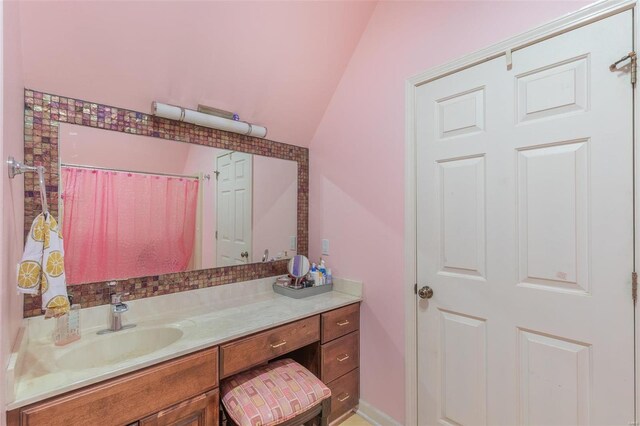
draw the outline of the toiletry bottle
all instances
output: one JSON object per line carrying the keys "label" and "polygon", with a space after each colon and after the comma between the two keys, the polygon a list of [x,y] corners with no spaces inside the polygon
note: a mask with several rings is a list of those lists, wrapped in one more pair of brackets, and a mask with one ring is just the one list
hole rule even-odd
{"label": "toiletry bottle", "polygon": [[315,286],[319,285],[318,276],[318,271],[317,267],[315,263],[312,263],[312,266],[310,270],[311,276],[314,283],[313,285]]}
{"label": "toiletry bottle", "polygon": [[322,276],[318,270],[318,268],[315,263],[311,263],[311,278],[313,281],[313,285],[316,286],[322,285]]}
{"label": "toiletry bottle", "polygon": [[332,275],[331,269],[327,269],[326,282],[327,285],[333,284]]}
{"label": "toiletry bottle", "polygon": [[62,346],[68,343],[68,313],[63,315],[55,318],[55,323],[53,335],[53,341],[56,346]]}
{"label": "toiletry bottle", "polygon": [[69,296],[71,307],[69,312],[55,319],[56,322],[54,330],[53,338],[55,346],[62,346],[80,339],[80,304],[72,304],[72,297]]}
{"label": "toiletry bottle", "polygon": [[74,340],[79,340],[81,336],[80,331],[80,310],[81,306],[78,304],[72,304],[70,310],[68,314],[69,318],[69,324],[68,328],[69,332],[69,342],[76,341]]}
{"label": "toiletry bottle", "polygon": [[323,285],[328,283],[326,281],[327,269],[325,263],[323,259],[320,260],[320,265],[318,269],[320,273],[322,282]]}

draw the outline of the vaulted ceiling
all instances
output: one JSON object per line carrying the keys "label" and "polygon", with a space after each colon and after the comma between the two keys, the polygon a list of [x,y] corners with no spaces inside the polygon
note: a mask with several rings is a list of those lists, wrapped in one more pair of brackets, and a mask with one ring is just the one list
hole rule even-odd
{"label": "vaulted ceiling", "polygon": [[235,112],[244,120],[267,126],[270,139],[298,145],[308,145],[377,3],[369,1],[176,1],[20,1],[20,18],[23,80],[27,88],[148,112],[153,100],[194,108],[200,103]]}

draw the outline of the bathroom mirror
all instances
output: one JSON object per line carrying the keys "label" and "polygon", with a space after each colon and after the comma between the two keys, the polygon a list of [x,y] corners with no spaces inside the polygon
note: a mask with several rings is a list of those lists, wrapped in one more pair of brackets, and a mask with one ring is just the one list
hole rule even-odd
{"label": "bathroom mirror", "polygon": [[60,122],[59,137],[59,216],[65,242],[65,265],[68,285],[122,279],[261,262],[289,258],[297,253],[297,162],[201,145],[111,131]]}

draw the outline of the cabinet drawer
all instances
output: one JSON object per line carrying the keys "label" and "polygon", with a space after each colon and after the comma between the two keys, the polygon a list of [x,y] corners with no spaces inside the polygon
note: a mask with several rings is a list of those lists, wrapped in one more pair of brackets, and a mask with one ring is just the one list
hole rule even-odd
{"label": "cabinet drawer", "polygon": [[20,426],[116,425],[128,424],[157,412],[173,405],[178,401],[184,401],[217,387],[217,347],[180,358],[83,389],[22,409],[20,415]]}
{"label": "cabinet drawer", "polygon": [[343,375],[359,366],[359,332],[355,332],[323,345],[321,349],[322,369],[321,380],[325,383],[329,382]]}
{"label": "cabinet drawer", "polygon": [[161,411],[140,421],[138,426],[218,426],[219,398],[219,391],[216,389]]}
{"label": "cabinet drawer", "polygon": [[256,365],[319,340],[320,335],[319,315],[288,324],[221,346],[221,377],[227,377]]}
{"label": "cabinet drawer", "polygon": [[325,343],[352,332],[359,329],[359,317],[360,307],[358,303],[357,303],[322,314],[322,343]]}
{"label": "cabinet drawer", "polygon": [[328,384],[332,394],[331,399],[331,414],[329,419],[330,423],[356,406],[359,400],[359,369],[356,369]]}

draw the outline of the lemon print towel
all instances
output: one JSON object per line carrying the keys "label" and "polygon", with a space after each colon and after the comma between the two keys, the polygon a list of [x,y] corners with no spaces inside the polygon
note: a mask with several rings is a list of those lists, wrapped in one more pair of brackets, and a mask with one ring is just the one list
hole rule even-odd
{"label": "lemon print towel", "polygon": [[33,223],[25,245],[24,253],[18,271],[18,290],[23,293],[30,294],[42,294],[42,308],[45,312],[45,318],[55,317],[65,314],[70,310],[67,294],[64,267],[64,252],[61,232],[58,228],[57,221],[49,214],[42,214],[37,216]]}

